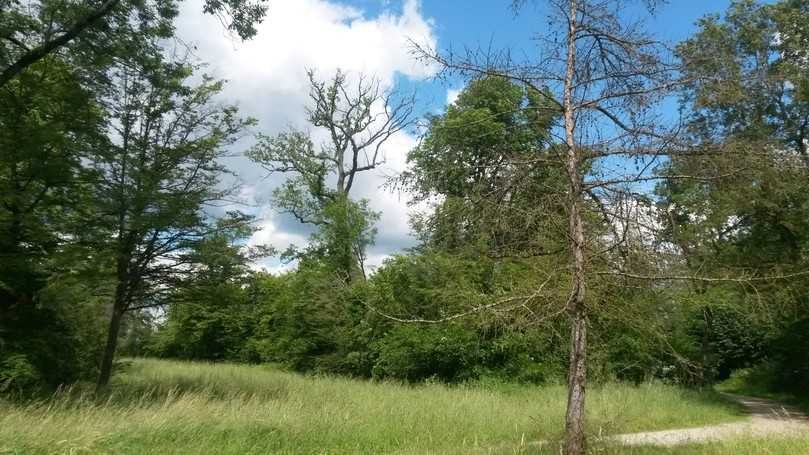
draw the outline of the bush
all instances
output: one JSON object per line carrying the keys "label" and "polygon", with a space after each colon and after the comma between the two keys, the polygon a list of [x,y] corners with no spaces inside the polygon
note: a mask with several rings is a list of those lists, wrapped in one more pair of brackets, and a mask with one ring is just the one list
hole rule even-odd
{"label": "bush", "polygon": [[42,379],[37,370],[29,361],[24,354],[9,354],[0,363],[0,393],[11,392],[23,393],[35,388],[42,383]]}
{"label": "bush", "polygon": [[4,313],[0,319],[0,360],[2,380],[7,384],[6,391],[14,390],[28,392],[43,388],[52,388],[84,379],[93,379],[97,372],[97,362],[100,357],[104,331],[104,304],[82,285],[71,279],[59,280],[53,279],[46,287],[38,292],[35,302],[22,302],[15,307],[13,312]]}
{"label": "bush", "polygon": [[802,397],[809,396],[809,317],[790,324],[780,337],[773,342],[773,355],[771,360],[775,365],[775,382],[778,387]]}
{"label": "bush", "polygon": [[402,325],[396,327],[382,339],[374,343],[373,347],[377,354],[377,360],[373,367],[373,376],[379,378],[396,378],[414,382],[433,377],[446,382],[459,381],[476,378],[480,372],[479,367],[482,356],[476,332],[455,325],[446,325]]}

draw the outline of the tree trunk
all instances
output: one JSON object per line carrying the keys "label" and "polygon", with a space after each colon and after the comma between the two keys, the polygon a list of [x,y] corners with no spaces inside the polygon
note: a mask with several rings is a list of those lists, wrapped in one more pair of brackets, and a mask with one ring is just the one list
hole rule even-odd
{"label": "tree trunk", "polygon": [[570,0],[568,23],[566,73],[564,84],[564,123],[567,152],[566,166],[569,182],[569,232],[571,244],[573,268],[572,288],[567,308],[571,318],[571,344],[568,380],[568,396],[565,429],[564,452],[569,455],[579,455],[585,452],[584,414],[587,373],[586,353],[587,343],[587,320],[585,300],[586,296],[585,261],[585,238],[581,212],[582,208],[582,184],[579,169],[580,159],[575,140],[575,110],[573,96],[573,87],[575,83],[576,41],[578,5],[576,0]]}
{"label": "tree trunk", "polygon": [[587,320],[584,305],[577,305],[572,311],[571,328],[571,346],[568,385],[568,396],[565,426],[565,453],[571,455],[583,454],[585,450],[584,416],[585,402],[586,377]]}
{"label": "tree trunk", "polygon": [[107,342],[101,364],[101,369],[96,388],[97,391],[105,387],[109,382],[111,376],[113,363],[117,346],[118,337],[124,312],[119,306],[117,297],[116,302],[113,309],[109,325]]}
{"label": "tree trunk", "polygon": [[105,387],[109,382],[111,375],[122,319],[127,307],[127,289],[130,283],[128,279],[129,261],[131,257],[127,254],[122,253],[118,255],[117,274],[117,282],[114,302],[108,330],[108,337],[104,353],[101,364],[101,369],[96,388],[97,391]]}
{"label": "tree trunk", "polygon": [[704,322],[701,347],[701,367],[700,376],[701,385],[705,386],[709,384],[713,378],[710,370],[711,366],[711,343],[713,328],[713,314],[711,308],[706,305],[703,309],[703,316]]}

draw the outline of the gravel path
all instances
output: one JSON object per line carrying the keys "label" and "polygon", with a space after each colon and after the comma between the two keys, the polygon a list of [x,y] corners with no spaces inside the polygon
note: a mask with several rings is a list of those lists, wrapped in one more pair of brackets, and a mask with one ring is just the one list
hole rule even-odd
{"label": "gravel path", "polygon": [[739,395],[723,394],[728,398],[743,405],[751,417],[745,421],[693,428],[637,433],[612,436],[609,440],[620,444],[633,446],[646,445],[666,446],[722,440],[743,436],[757,437],[776,434],[785,436],[801,434],[809,434],[809,416],[795,408],[776,401]]}

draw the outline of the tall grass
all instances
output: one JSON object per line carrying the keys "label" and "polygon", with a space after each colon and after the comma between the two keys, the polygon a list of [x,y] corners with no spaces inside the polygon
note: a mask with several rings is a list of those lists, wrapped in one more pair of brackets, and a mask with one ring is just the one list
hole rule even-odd
{"label": "tall grass", "polygon": [[[394,383],[378,383],[335,377],[307,377],[268,367],[136,359],[115,378],[108,396],[96,396],[79,386],[58,392],[52,398],[23,404],[0,400],[0,453],[216,453],[220,454],[285,453],[466,453],[477,450],[487,453],[512,453],[523,450],[539,451],[541,447],[524,445],[531,441],[556,439],[562,430],[566,392],[562,386],[480,385],[446,386],[438,383],[413,386]],[[736,408],[709,393],[698,393],[660,384],[634,386],[613,384],[591,389],[588,398],[588,426],[593,433],[609,434],[701,425],[742,418]]]}

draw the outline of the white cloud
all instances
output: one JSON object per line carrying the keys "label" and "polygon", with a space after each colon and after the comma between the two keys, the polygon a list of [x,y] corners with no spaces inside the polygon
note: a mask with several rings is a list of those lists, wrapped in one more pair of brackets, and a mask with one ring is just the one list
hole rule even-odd
{"label": "white cloud", "polygon": [[307,236],[303,233],[287,232],[281,229],[273,221],[272,214],[266,208],[259,216],[259,221],[256,226],[258,229],[248,241],[246,245],[251,247],[263,245],[271,246],[279,250],[284,250],[293,245],[301,246],[306,243]]}
{"label": "white cloud", "polygon": [[[378,78],[383,89],[393,88],[397,76],[403,76],[412,80],[421,80],[435,74],[436,68],[414,60],[410,53],[408,39],[436,48],[436,40],[433,22],[421,14],[418,0],[404,0],[400,14],[387,11],[375,17],[368,17],[363,10],[324,0],[276,0],[271,2],[267,18],[258,28],[258,36],[247,42],[233,41],[216,18],[202,14],[201,0],[184,1],[178,24],[178,35],[185,42],[196,46],[195,56],[208,64],[206,72],[229,81],[223,96],[224,100],[237,103],[243,114],[259,119],[258,131],[274,134],[290,126],[306,129],[305,110],[308,100],[308,83],[305,72],[307,68],[315,69],[320,78],[327,78],[339,68],[351,74],[361,73]],[[406,198],[380,189],[387,177],[404,169],[406,152],[416,143],[416,139],[404,132],[391,138],[384,148],[387,161],[383,167],[358,177],[353,197],[370,199],[372,207],[382,213],[377,244],[368,254],[376,264],[389,254],[414,242],[409,236]],[[292,243],[303,245],[310,230],[275,212],[268,206],[268,194],[282,181],[280,175],[265,179],[265,173],[259,166],[243,157],[234,157],[227,160],[228,167],[237,172],[244,184],[242,199],[255,204],[262,228],[248,241],[251,245],[268,244],[282,249]],[[250,146],[252,141],[244,140],[239,143],[240,152]],[[278,266],[267,263],[273,270]],[[317,143],[318,132],[313,131]]]}
{"label": "white cloud", "polygon": [[446,100],[446,104],[449,105],[454,104],[455,102],[458,98],[462,90],[463,89],[448,89],[447,91]]}

